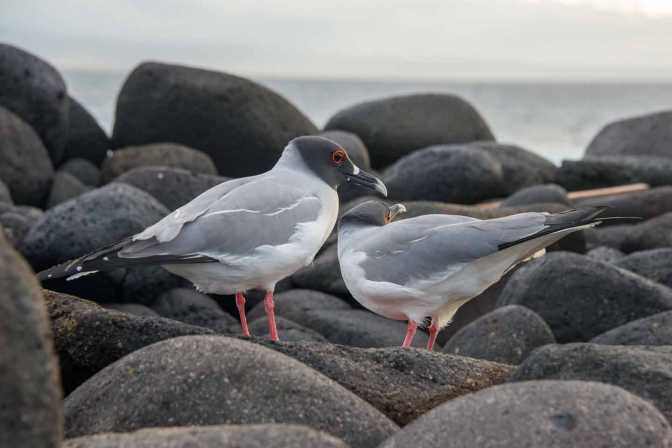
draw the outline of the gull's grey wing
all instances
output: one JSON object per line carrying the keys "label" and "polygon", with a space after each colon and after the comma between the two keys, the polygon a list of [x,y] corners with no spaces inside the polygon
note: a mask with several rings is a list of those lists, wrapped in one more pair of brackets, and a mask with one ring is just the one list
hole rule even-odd
{"label": "gull's grey wing", "polygon": [[[368,256],[360,264],[368,280],[407,284],[412,281],[446,277],[472,262],[514,245],[555,232],[596,222],[595,218],[602,210],[588,210],[584,209],[563,214],[525,213],[486,221],[477,220],[452,223],[448,220],[446,225],[439,225],[429,228],[414,225],[415,219],[402,220],[379,228],[365,239],[357,250],[363,252]],[[432,218],[437,223],[440,219]]]}
{"label": "gull's grey wing", "polygon": [[156,236],[138,240],[122,249],[118,254],[123,258],[140,258],[166,256],[195,257],[204,256],[222,260],[228,257],[247,255],[260,246],[276,246],[288,243],[298,230],[297,224],[317,221],[322,204],[318,197],[305,192],[301,188],[277,182],[273,177],[268,176],[240,186],[229,192],[211,204],[195,218],[188,222],[182,224],[180,230],[168,241],[160,239],[166,235],[159,229]]}
{"label": "gull's grey wing", "polygon": [[147,228],[142,232],[134,236],[132,240],[144,240],[155,239],[162,242],[171,240],[179,233],[185,223],[191,222],[207,212],[220,201],[224,200],[227,196],[241,187],[255,182],[259,180],[261,176],[252,176],[242,178],[229,180],[213,187],[198,196],[186,204],[177,209],[153,225]]}

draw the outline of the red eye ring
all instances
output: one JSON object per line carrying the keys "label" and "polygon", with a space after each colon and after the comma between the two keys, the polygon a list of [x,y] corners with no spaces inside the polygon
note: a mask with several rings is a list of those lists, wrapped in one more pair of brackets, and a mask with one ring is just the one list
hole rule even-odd
{"label": "red eye ring", "polygon": [[345,151],[341,149],[337,149],[331,153],[331,159],[332,163],[336,165],[340,165],[347,159],[347,155]]}

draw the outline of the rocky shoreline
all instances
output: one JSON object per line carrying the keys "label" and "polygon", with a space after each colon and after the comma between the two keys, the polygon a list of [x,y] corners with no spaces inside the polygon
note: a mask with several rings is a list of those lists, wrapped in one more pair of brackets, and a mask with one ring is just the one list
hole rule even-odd
{"label": "rocky shoreline", "polygon": [[[322,131],[284,97],[249,80],[229,74],[163,63],[143,63],[130,73],[119,94],[113,133],[108,137],[84,107],[70,96],[59,72],[46,61],[10,45],[0,44],[0,373],[0,447],[230,447],[558,446],[672,447],[672,111],[614,122],[597,134],[582,158],[557,166],[523,147],[497,141],[485,118],[472,105],[455,95],[419,94],[370,101],[336,112]],[[360,167],[379,173],[394,201],[404,201],[409,217],[432,213],[462,214],[484,219],[528,211],[561,211],[579,205],[609,205],[609,216],[637,216],[641,221],[586,230],[553,246],[546,256],[526,263],[461,309],[432,354],[424,350],[426,333],[419,333],[413,349],[400,349],[405,323],[384,319],[361,308],[350,296],[341,277],[332,236],[313,263],[279,284],[276,302],[281,343],[267,341],[261,292],[250,293],[247,303],[252,338],[241,338],[233,297],[199,294],[185,281],[155,266],[87,276],[75,282],[50,281],[41,286],[33,273],[139,231],[218,183],[268,170],[291,137],[320,133],[340,143]],[[616,196],[573,199],[567,192],[634,183],[648,183],[649,189]],[[366,198],[353,189],[341,192],[341,213]],[[497,199],[495,208],[478,206]]]}

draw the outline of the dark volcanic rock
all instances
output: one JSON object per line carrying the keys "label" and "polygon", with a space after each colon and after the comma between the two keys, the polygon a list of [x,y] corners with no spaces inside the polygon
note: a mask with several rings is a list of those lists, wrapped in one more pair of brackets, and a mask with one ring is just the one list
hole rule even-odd
{"label": "dark volcanic rock", "polygon": [[557,252],[523,265],[509,280],[498,300],[499,306],[513,304],[522,305],[535,311],[549,324],[558,342],[586,341],[606,331],[637,319],[672,309],[672,290],[635,274],[586,257],[569,253]]}
{"label": "dark volcanic rock", "polygon": [[59,167],[59,172],[66,172],[77,178],[81,182],[85,185],[94,187],[99,185],[100,181],[100,171],[98,167],[88,160],[80,158],[73,158],[68,160]]}
{"label": "dark volcanic rock", "polygon": [[279,423],[304,424],[342,438],[354,447],[374,446],[397,430],[397,426],[376,409],[333,381],[295,360],[253,343],[220,336],[194,336],[170,339],[139,350],[106,368],[70,394],[65,403],[66,432],[69,437],[105,432],[121,432],[147,427],[171,425],[187,425]]}
{"label": "dark volcanic rock", "polygon": [[349,297],[350,295],[341,276],[340,267],[338,260],[337,245],[332,243],[332,245],[322,249],[322,251],[310,265],[296,272],[291,278],[294,285],[300,288],[320,291],[343,297]]}
{"label": "dark volcanic rock", "polygon": [[617,249],[611,247],[603,246],[599,246],[586,253],[586,256],[600,262],[614,264],[626,255]]}
{"label": "dark volcanic rock", "polygon": [[18,250],[20,251],[20,247],[31,226],[30,221],[21,214],[11,211],[2,214],[0,214],[0,226],[4,231],[6,239]]}
{"label": "dark volcanic rock", "polygon": [[556,168],[552,163],[519,147],[488,142],[478,142],[469,144],[433,146],[416,151],[402,158],[385,171],[383,179],[388,188],[390,198],[402,200],[429,200],[470,204],[493,198],[506,196],[524,187],[552,181]]}
{"label": "dark volcanic rock", "polygon": [[48,310],[54,335],[56,349],[59,357],[63,387],[68,394],[97,372],[117,360],[132,352],[161,340],[187,335],[213,334],[211,330],[181,323],[173,320],[156,317],[142,317],[103,308],[89,301],[65,294],[44,290]]}
{"label": "dark volcanic rock", "polygon": [[653,186],[662,186],[672,184],[672,160],[658,157],[609,156],[597,158],[593,157],[581,160],[569,160],[563,161],[557,175],[557,183],[570,190],[576,190],[598,188],[643,182]]}
{"label": "dark volcanic rock", "polygon": [[660,313],[634,321],[608,331],[592,339],[590,343],[610,345],[636,345],[649,346],[672,345],[672,311],[669,311]]}
{"label": "dark volcanic rock", "polygon": [[146,306],[138,304],[128,303],[111,303],[103,305],[105,308],[114,310],[138,316],[149,317],[159,317],[159,314],[150,308]]}
{"label": "dark volcanic rock", "polygon": [[125,184],[115,183],[89,192],[77,198],[59,205],[47,211],[42,220],[31,229],[26,242],[29,252],[29,259],[35,268],[41,269],[77,257],[104,246],[113,243],[142,230],[168,214],[168,210],[145,192]]}
{"label": "dark volcanic rock", "polygon": [[672,288],[672,248],[663,248],[636,252],[615,261],[614,264],[619,267],[630,271]]}
{"label": "dark volcanic rock", "polygon": [[[23,250],[33,267],[40,270],[82,255],[137,233],[166,215],[169,211],[145,192],[125,184],[114,183],[92,191],[48,210],[44,217],[33,226],[24,241]],[[128,269],[119,269],[91,275],[73,281],[51,280],[46,283],[48,288],[81,296],[94,298],[98,301],[152,303],[162,291],[185,285],[184,281],[156,266]]]}
{"label": "dark volcanic rock", "polygon": [[[328,309],[316,309],[306,312],[303,319],[297,323],[321,333],[331,343],[359,347],[389,347],[400,346],[404,338],[406,330],[406,322],[397,321],[384,318],[365,310],[352,309],[348,310]],[[426,347],[428,337],[424,332],[418,331],[415,337],[413,347]]]}
{"label": "dark volcanic rock", "polygon": [[[305,289],[292,289],[274,296],[275,312],[276,316],[281,316],[293,321],[300,323],[307,313],[313,310],[318,309],[325,310],[329,309],[338,310],[347,310],[352,308],[340,298],[317,291]],[[248,319],[257,319],[266,316],[263,303],[259,303],[248,312]]]}
{"label": "dark volcanic rock", "polygon": [[161,295],[151,307],[161,316],[173,319],[190,324],[209,328],[221,333],[227,333],[233,330],[237,330],[239,323],[234,317],[222,310],[215,300],[208,296],[200,293],[192,289],[184,288],[177,288],[166,292]]}
{"label": "dark volcanic rock", "polygon": [[10,192],[7,186],[0,179],[0,203],[7,204],[13,204],[13,200],[12,200]]}
{"label": "dark volcanic rock", "polygon": [[147,166],[133,169],[116,178],[115,182],[127,183],[148,193],[157,199],[171,211],[185,204],[203,192],[219,184],[228,180],[228,178],[217,176],[201,174],[195,174],[183,169],[154,166]]}
{"label": "dark volcanic rock", "polygon": [[167,143],[156,143],[147,145],[133,146],[117,149],[103,163],[101,170],[102,182],[106,183],[111,181],[126,172],[139,167],[158,166],[184,169],[196,174],[217,175],[217,170],[209,156],[200,151],[179,144]]}
{"label": "dark volcanic rock", "polygon": [[590,229],[585,232],[588,244],[594,247],[599,246],[606,246],[615,248],[626,253],[649,250],[660,248],[672,247],[672,211],[662,215],[637,224],[627,225],[629,224],[611,226],[603,228]]}
{"label": "dark volcanic rock", "polygon": [[[62,157],[67,138],[68,124],[68,98],[64,81],[60,74],[48,63],[33,55],[13,46],[5,44],[0,44],[0,105],[12,111],[35,130],[48,150],[50,157],[54,164],[58,164]],[[6,138],[2,136],[0,140]]]}
{"label": "dark volcanic rock", "polygon": [[586,150],[586,156],[630,155],[635,156],[654,156],[672,158],[672,111],[665,111],[614,122],[604,127],[592,140]]}
{"label": "dark volcanic rock", "polygon": [[500,206],[508,207],[544,203],[555,203],[569,205],[570,202],[567,196],[567,191],[563,188],[554,184],[544,184],[524,188],[514,193],[502,202]]}
{"label": "dark volcanic rock", "polygon": [[575,201],[576,206],[605,206],[609,207],[602,216],[633,217],[640,218],[646,220],[672,211],[672,186],[665,186],[639,192],[608,197],[600,197]]}
{"label": "dark volcanic rock", "polygon": [[615,385],[627,390],[653,403],[669,421],[672,417],[672,350],[668,347],[661,347],[659,351],[652,348],[590,344],[569,344],[565,345],[548,345],[534,351],[516,371],[510,381],[523,381],[537,379],[575,380],[596,381]]}
{"label": "dark volcanic rock", "polygon": [[67,440],[63,448],[209,448],[277,448],[300,447],[329,448],[349,448],[343,441],[325,433],[298,425],[260,424],[258,425],[222,425],[158,428],[145,429],[130,433],[107,433],[81,437]]}
{"label": "dark volcanic rock", "polygon": [[599,383],[576,381],[531,381],[522,383],[499,385],[452,400],[432,410],[408,425],[382,444],[379,448],[392,448],[408,446],[448,446],[456,448],[474,448],[529,447],[562,448],[566,447],[585,448],[605,447],[624,448],[643,446],[664,448],[672,444],[672,428],[656,408],[644,400],[618,387]]}
{"label": "dark volcanic rock", "polygon": [[91,187],[85,186],[80,180],[68,173],[59,171],[54,176],[46,206],[48,209],[68,200],[75,198],[91,190]]}
{"label": "dark volcanic rock", "polygon": [[57,361],[54,355],[53,342],[48,319],[39,285],[26,263],[7,243],[0,231],[0,313],[2,320],[0,327],[0,339],[2,346],[0,350],[0,447],[59,447],[63,436],[63,420]]}
{"label": "dark volcanic rock", "polygon": [[[19,204],[42,205],[47,196],[53,175],[53,166],[48,154],[39,137],[34,130],[16,115],[0,105],[0,179],[9,189],[14,202]],[[2,44],[0,44],[0,61],[2,57]]]}
{"label": "dark volcanic rock", "polygon": [[366,349],[327,344],[305,343],[277,343],[255,341],[298,360],[337,382],[371,404],[401,425],[404,425],[443,402],[506,381],[513,370],[512,366],[464,357],[411,349],[395,348]]}
{"label": "dark volcanic rock", "polygon": [[465,326],[449,340],[443,351],[448,353],[510,364],[518,364],[524,360],[533,349],[546,344],[554,343],[555,339],[551,330],[539,315],[527,308],[516,305],[500,307]]}
{"label": "dark volcanic rock", "polygon": [[272,167],[289,140],[300,135],[317,134],[317,129],[304,115],[285,99],[269,89],[246,79],[223,73],[175,65],[156,63],[143,63],[129,75],[118,97],[113,137],[114,146],[118,147],[168,141],[183,144],[205,152],[212,158],[220,174],[236,177],[260,173]]}
{"label": "dark volcanic rock", "polygon": [[65,153],[64,160],[79,158],[92,162],[95,166],[99,166],[105,158],[109,147],[109,138],[93,117],[78,101],[69,96],[69,123],[67,141],[65,148]]}
{"label": "dark volcanic rock", "polygon": [[369,150],[373,167],[380,168],[392,164],[398,159],[409,154],[415,150],[432,145],[443,144],[463,143],[475,141],[494,140],[494,136],[484,120],[473,106],[457,96],[442,94],[417,94],[415,95],[399,96],[361,103],[342,110],[335,114],[325,126],[325,130],[342,130],[354,133],[361,138]]}
{"label": "dark volcanic rock", "polygon": [[[276,325],[279,335],[280,340],[284,342],[310,341],[317,342],[327,342],[327,339],[318,332],[302,326],[293,321],[276,315]],[[250,322],[249,329],[252,335],[262,337],[266,337],[269,333],[268,322],[266,317],[261,317]]]}

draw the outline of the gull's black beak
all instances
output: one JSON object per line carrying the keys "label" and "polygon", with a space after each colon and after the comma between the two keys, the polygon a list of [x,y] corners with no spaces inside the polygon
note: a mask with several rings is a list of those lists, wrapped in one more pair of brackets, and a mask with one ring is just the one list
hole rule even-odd
{"label": "gull's black beak", "polygon": [[348,159],[348,160],[339,167],[347,182],[370,190],[377,191],[387,198],[387,189],[384,183],[380,179],[360,169]]}

